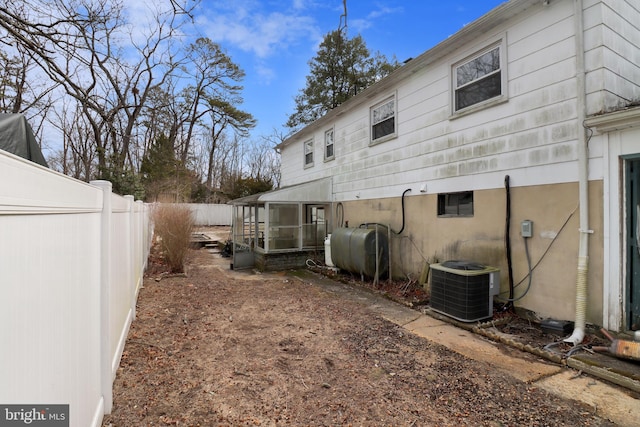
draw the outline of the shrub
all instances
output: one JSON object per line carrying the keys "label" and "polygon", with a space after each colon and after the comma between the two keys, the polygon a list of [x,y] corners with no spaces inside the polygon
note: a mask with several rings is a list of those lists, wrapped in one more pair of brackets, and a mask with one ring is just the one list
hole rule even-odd
{"label": "shrub", "polygon": [[188,207],[169,204],[162,205],[156,205],[153,212],[153,217],[155,234],[159,238],[163,257],[165,261],[168,265],[172,273],[180,273],[184,272],[184,261],[190,245],[191,234],[194,226],[194,220]]}

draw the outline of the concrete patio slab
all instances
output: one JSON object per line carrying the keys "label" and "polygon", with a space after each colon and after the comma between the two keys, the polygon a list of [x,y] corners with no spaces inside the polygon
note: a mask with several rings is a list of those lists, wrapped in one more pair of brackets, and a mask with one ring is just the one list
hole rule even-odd
{"label": "concrete patio slab", "polygon": [[544,377],[560,372],[561,368],[557,365],[551,364],[517,350],[510,349],[504,346],[483,338],[473,333],[423,315],[420,319],[405,325],[405,328],[415,334],[447,347],[453,351],[472,359],[485,362],[500,370],[508,373],[519,380],[530,383]]}
{"label": "concrete patio slab", "polygon": [[537,381],[535,385],[561,397],[580,401],[592,407],[593,411],[599,415],[610,420],[619,426],[640,426],[640,408],[638,404],[638,400],[632,397],[621,388],[614,387],[590,376],[580,375],[579,371],[565,369],[561,373]]}
{"label": "concrete patio slab", "polygon": [[385,319],[401,326],[415,321],[423,316],[417,311],[390,301],[388,303],[384,301],[379,301],[372,304],[368,305],[369,309],[377,313]]}

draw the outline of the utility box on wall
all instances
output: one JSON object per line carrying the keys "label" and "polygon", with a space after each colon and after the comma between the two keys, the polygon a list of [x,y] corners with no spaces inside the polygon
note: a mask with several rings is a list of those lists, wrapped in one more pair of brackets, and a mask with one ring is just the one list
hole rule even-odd
{"label": "utility box on wall", "polygon": [[487,319],[493,317],[493,297],[499,293],[500,286],[499,269],[468,261],[447,261],[443,263],[431,265],[431,308],[435,311],[464,322],[472,322]]}

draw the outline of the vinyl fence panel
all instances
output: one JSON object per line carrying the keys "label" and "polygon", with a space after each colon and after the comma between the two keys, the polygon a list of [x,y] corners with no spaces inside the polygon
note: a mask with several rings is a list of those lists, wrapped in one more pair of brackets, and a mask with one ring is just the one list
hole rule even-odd
{"label": "vinyl fence panel", "polygon": [[193,215],[195,225],[204,226],[230,226],[232,222],[232,206],[225,204],[182,204],[190,209]]}
{"label": "vinyl fence panel", "polygon": [[135,300],[140,287],[150,245],[151,234],[147,207],[129,198],[112,195],[110,183],[96,182],[92,185],[78,181],[0,150],[0,344],[0,405],[38,405],[69,404],[70,426],[99,426],[105,413],[111,410],[113,380],[122,352],[127,332],[135,313]]}

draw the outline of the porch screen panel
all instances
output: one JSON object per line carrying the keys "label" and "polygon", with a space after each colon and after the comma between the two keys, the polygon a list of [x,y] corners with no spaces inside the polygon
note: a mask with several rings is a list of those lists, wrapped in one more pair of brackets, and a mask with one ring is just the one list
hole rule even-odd
{"label": "porch screen panel", "polygon": [[300,221],[299,208],[298,204],[269,204],[269,231],[268,235],[269,245],[269,250],[292,249],[299,248]]}
{"label": "porch screen panel", "polygon": [[234,209],[233,232],[233,239],[234,243],[243,244],[248,244],[251,237],[251,208],[248,206],[235,206]]}

